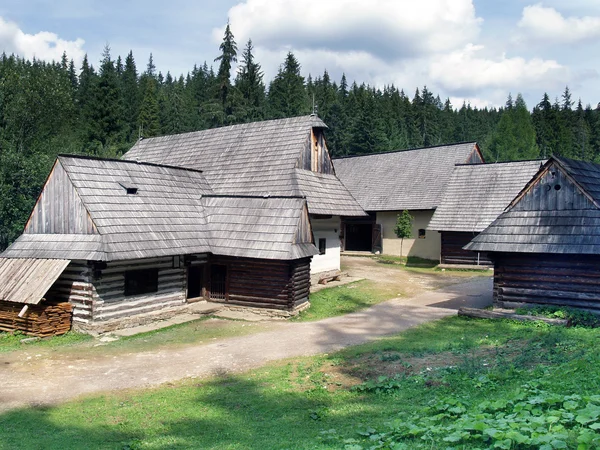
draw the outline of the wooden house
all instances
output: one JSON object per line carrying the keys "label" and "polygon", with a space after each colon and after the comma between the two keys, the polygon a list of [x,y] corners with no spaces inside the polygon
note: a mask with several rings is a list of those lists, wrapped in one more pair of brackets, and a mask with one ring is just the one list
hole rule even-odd
{"label": "wooden house", "polygon": [[140,140],[123,157],[127,160],[142,161],[201,170],[215,194],[228,194],[283,196],[301,196],[306,197],[315,243],[320,253],[314,257],[311,264],[311,272],[315,274],[340,270],[340,248],[341,216],[360,217],[367,215],[337,177],[328,151],[324,135],[326,125],[315,115],[250,123],[181,134]]}
{"label": "wooden house", "polygon": [[[368,217],[344,218],[343,241],[344,249],[348,251],[378,251],[386,254],[399,255],[402,247],[403,256],[415,256],[436,261],[440,256],[441,241],[439,233],[426,231],[434,212],[440,204],[447,185],[456,164],[474,164],[483,162],[483,157],[477,144],[472,142],[458,144],[334,159],[336,174],[365,211],[369,213]],[[403,246],[394,232],[397,216],[404,210],[408,210],[414,219],[411,239],[404,239]]]}
{"label": "wooden house", "polygon": [[435,211],[427,229],[441,234],[440,264],[493,265],[486,252],[472,252],[462,248],[494,221],[537,172],[544,161],[537,160],[486,164],[475,164],[457,165],[453,171],[439,205]]}
{"label": "wooden house", "polygon": [[500,307],[512,307],[520,305],[547,305],[570,306],[600,312],[600,165],[553,156],[544,164],[533,178],[513,200],[499,217],[464,248],[473,251],[488,252],[494,263],[494,303]]}
{"label": "wooden house", "polygon": [[[81,329],[106,329],[137,316],[203,299],[224,303],[293,311],[307,302],[310,288],[310,260],[319,251],[315,246],[305,197],[284,195],[260,196],[241,192],[231,195],[216,194],[200,171],[150,163],[69,156],[60,156],[53,167],[22,234],[0,257],[0,327],[35,333],[33,320],[28,319],[26,304],[48,317],[47,309],[66,304],[72,308],[73,325]],[[51,317],[42,325],[47,332]]]}

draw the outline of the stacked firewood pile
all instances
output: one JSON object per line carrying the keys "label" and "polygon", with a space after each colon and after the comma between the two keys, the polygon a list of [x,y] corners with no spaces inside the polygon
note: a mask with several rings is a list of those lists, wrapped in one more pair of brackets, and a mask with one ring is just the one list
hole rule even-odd
{"label": "stacked firewood pile", "polygon": [[26,334],[39,337],[45,337],[64,334],[71,329],[72,307],[68,302],[53,303],[43,302],[37,305],[29,305],[23,317],[18,317],[24,305],[8,302],[0,301],[0,331],[14,331],[18,330]]}

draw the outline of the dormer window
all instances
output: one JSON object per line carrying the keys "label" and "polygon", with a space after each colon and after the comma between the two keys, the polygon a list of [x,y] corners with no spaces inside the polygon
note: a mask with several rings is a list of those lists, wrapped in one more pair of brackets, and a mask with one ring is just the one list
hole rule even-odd
{"label": "dormer window", "polygon": [[123,183],[119,183],[119,185],[127,192],[125,193],[129,195],[133,195],[137,194],[138,190],[138,188],[134,186],[130,185],[127,185]]}

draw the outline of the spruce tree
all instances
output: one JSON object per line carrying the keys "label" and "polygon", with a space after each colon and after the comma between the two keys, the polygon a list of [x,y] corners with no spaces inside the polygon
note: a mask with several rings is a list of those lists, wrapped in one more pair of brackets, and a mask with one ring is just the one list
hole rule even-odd
{"label": "spruce tree", "polygon": [[231,68],[233,63],[237,62],[237,45],[234,39],[234,35],[231,31],[229,23],[227,23],[222,43],[219,48],[221,53],[214,61],[219,61],[219,68],[217,74],[217,91],[216,98],[221,104],[222,112],[222,116],[214,125],[229,124],[235,122],[234,111],[234,106],[232,102]]}
{"label": "spruce tree", "polygon": [[123,94],[124,110],[125,108],[124,117],[126,124],[126,141],[133,142],[138,136],[138,117],[141,97],[140,90],[138,83],[138,75],[136,65],[131,49],[125,59],[125,63],[121,77],[121,87]]}
{"label": "spruce tree", "polygon": [[240,112],[240,121],[257,121],[264,118],[264,112],[266,95],[265,88],[263,81],[263,73],[260,65],[254,60],[252,40],[249,40],[242,54],[242,63],[239,67],[235,82],[235,88],[241,97],[239,102]]}
{"label": "spruce tree", "polygon": [[144,95],[140,107],[138,118],[138,124],[140,128],[140,134],[144,137],[152,137],[157,136],[160,132],[159,110],[157,86],[157,80],[150,76],[145,78]]}
{"label": "spruce tree", "polygon": [[278,73],[270,84],[268,96],[271,117],[276,118],[293,117],[309,113],[310,109],[308,107],[304,79],[300,73],[300,64],[292,52],[288,52],[283,66],[279,68]]}

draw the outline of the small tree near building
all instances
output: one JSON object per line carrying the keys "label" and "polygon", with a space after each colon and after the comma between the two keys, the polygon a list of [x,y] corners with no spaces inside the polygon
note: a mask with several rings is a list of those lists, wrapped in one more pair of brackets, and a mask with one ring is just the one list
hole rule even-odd
{"label": "small tree near building", "polygon": [[401,251],[400,255],[403,256],[403,242],[404,238],[408,238],[412,237],[412,223],[414,218],[413,218],[406,209],[400,214],[398,214],[396,224],[394,231],[397,237],[401,239]]}

